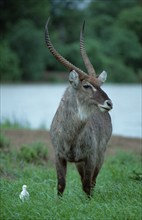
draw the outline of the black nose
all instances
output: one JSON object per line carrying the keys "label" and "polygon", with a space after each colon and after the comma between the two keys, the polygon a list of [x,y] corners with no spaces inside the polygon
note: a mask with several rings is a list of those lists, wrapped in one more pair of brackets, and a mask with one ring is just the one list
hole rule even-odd
{"label": "black nose", "polygon": [[112,108],[113,106],[112,102],[110,101],[112,100],[106,100],[106,102],[109,108]]}

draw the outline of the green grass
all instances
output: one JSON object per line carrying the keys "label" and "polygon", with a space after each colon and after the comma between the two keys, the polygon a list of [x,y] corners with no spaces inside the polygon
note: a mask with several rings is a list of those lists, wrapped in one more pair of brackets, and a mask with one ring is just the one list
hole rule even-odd
{"label": "green grass", "polygon": [[[56,175],[55,168],[48,161],[43,163],[37,163],[33,160],[27,160],[23,155],[22,160],[20,155],[21,151],[17,152],[16,150],[11,151],[9,146],[1,149],[0,170],[1,178],[0,188],[1,198],[0,219],[3,220],[76,220],[126,220],[138,220],[142,219],[142,189],[141,166],[140,157],[129,153],[119,152],[117,155],[107,158],[101,171],[98,177],[93,199],[87,199],[82,190],[79,176],[73,164],[68,166],[67,183],[64,195],[62,199],[58,199],[56,193]],[[30,195],[30,200],[23,202],[19,199],[19,194],[21,191],[22,184],[27,184]],[[37,147],[35,149],[36,152]]]}

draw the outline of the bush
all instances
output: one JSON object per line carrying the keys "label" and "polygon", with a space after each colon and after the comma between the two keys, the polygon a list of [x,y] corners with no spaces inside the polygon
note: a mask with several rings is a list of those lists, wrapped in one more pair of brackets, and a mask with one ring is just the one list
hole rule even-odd
{"label": "bush", "polygon": [[19,159],[29,163],[41,164],[46,161],[47,161],[48,157],[48,151],[47,146],[46,146],[42,143],[38,142],[40,143],[36,142],[38,143],[34,143],[30,145],[23,145],[20,150],[18,154],[18,157]]}
{"label": "bush", "polygon": [[10,143],[7,137],[5,137],[1,132],[0,137],[0,149],[5,149],[9,148],[10,144]]}
{"label": "bush", "polygon": [[17,120],[14,116],[12,119],[4,118],[1,120],[0,119],[0,124],[1,128],[8,129],[6,128],[10,129],[8,128],[17,129],[22,129],[20,128],[24,129],[22,128],[26,129],[30,129],[30,125],[28,121],[23,121],[25,120],[21,121],[18,121],[18,118]]}
{"label": "bush", "polygon": [[1,41],[0,46],[0,68],[1,80],[4,81],[16,81],[21,79],[21,71],[19,65],[19,61],[18,57],[14,51],[10,48],[7,42]]}

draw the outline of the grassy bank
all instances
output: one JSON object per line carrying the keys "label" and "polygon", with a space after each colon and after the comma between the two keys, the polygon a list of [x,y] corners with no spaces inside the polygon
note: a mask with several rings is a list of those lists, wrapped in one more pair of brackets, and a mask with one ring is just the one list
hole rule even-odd
{"label": "grassy bank", "polygon": [[[138,220],[142,219],[142,211],[141,207],[142,203],[142,190],[141,185],[142,181],[140,156],[137,153],[120,150],[118,145],[117,148],[117,153],[109,155],[106,159],[103,167],[98,177],[93,199],[88,200],[82,191],[79,176],[73,164],[68,165],[67,184],[65,193],[62,199],[58,199],[56,195],[56,176],[55,169],[50,159],[49,154],[50,150],[45,148],[45,142],[40,139],[40,142],[36,142],[31,144],[25,143],[18,148],[15,141],[15,147],[10,138],[4,134],[1,140],[0,151],[1,158],[0,159],[1,191],[1,203],[0,220],[7,220],[55,220],[105,220],[109,219],[120,220],[126,219],[133,220]],[[23,184],[27,184],[30,195],[30,200],[23,202],[18,198]]]}

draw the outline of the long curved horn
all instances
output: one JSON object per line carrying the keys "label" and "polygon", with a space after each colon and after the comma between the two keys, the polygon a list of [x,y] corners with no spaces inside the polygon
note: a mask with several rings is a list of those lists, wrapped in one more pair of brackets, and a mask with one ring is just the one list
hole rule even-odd
{"label": "long curved horn", "polygon": [[72,64],[57,52],[57,51],[54,47],[50,39],[48,27],[49,22],[50,18],[48,18],[45,28],[45,41],[50,51],[57,60],[71,71],[72,70],[78,71],[76,72],[79,74],[79,78],[82,80],[86,78],[87,74],[83,71]]}
{"label": "long curved horn", "polygon": [[96,73],[95,70],[92,65],[89,59],[84,46],[84,32],[85,20],[82,25],[82,27],[80,33],[80,50],[84,63],[87,70],[90,76],[91,75],[96,77]]}

